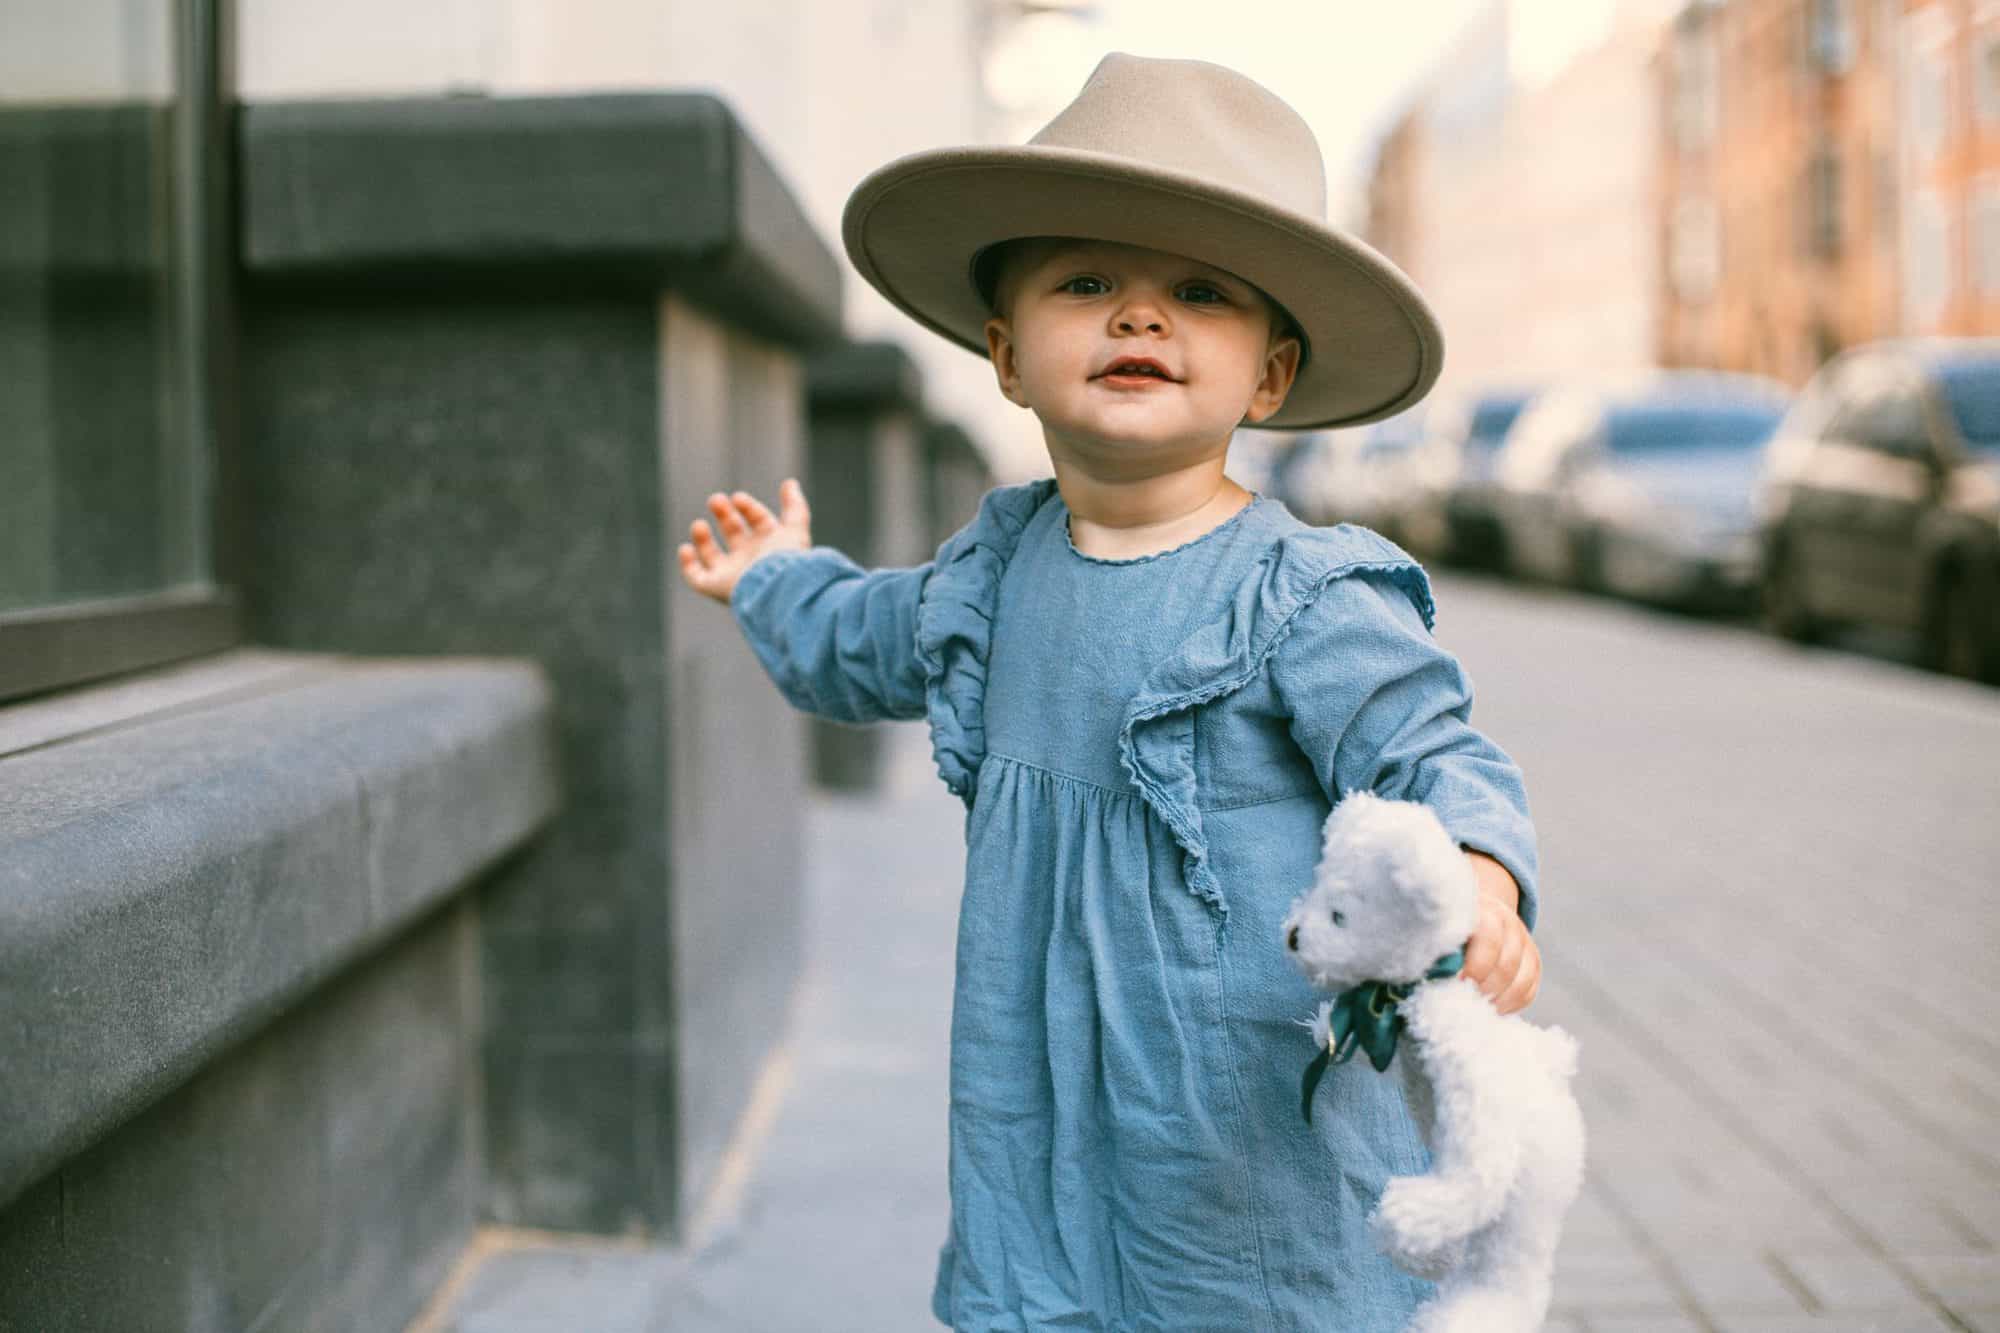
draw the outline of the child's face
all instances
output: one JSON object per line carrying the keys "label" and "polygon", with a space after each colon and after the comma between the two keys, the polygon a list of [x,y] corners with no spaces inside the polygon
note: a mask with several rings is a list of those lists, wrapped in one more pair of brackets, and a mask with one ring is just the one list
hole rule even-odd
{"label": "child's face", "polygon": [[[1271,310],[1257,289],[1224,270],[1167,252],[1114,242],[1079,241],[1046,250],[1006,279],[1012,303],[986,325],[989,350],[1004,395],[1037,413],[1053,449],[1145,451],[1169,457],[1224,446],[1240,423],[1261,421],[1280,408],[1298,367],[1299,345],[1294,338],[1273,339]],[[1166,377],[1105,374],[1124,357],[1156,361]]]}

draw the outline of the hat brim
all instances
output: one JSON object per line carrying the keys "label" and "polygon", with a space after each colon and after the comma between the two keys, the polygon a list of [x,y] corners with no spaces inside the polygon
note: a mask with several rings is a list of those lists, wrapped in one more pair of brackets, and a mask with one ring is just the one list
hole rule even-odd
{"label": "hat brim", "polygon": [[1069,235],[1120,242],[1183,254],[1224,269],[1256,285],[1286,308],[1308,338],[1310,351],[1281,410],[1257,425],[1274,430],[1357,425],[1392,415],[1422,399],[1442,371],[1443,337],[1430,306],[1399,269],[1356,237],[1248,194],[1112,154],[1028,145],[934,150],[903,157],[873,172],[854,189],[843,213],[844,246],[860,274],[889,301],[941,336],[984,357],[988,353],[983,328],[990,315],[973,283],[972,262],[978,250],[1001,240],[1034,235]]}

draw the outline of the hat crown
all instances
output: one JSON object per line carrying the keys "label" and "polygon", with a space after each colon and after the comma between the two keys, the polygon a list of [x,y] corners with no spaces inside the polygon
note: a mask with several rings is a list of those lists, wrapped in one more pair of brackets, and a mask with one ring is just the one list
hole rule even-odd
{"label": "hat crown", "polygon": [[1226,67],[1199,60],[1147,58],[1114,51],[1101,60],[1076,98],[1028,141],[1031,145],[1101,153],[1184,174],[1264,199],[1267,203],[1325,222],[1326,189],[1323,159],[1313,131],[1291,106],[1262,85]]}

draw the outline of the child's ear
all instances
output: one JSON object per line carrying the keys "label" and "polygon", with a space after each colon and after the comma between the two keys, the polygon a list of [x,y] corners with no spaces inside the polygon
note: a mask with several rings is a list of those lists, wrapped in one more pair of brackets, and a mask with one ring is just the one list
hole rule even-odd
{"label": "child's ear", "polygon": [[984,326],[990,359],[993,365],[1000,390],[1009,401],[1023,408],[1029,406],[1022,394],[1014,344],[1009,323],[1003,318],[996,316],[988,320]]}
{"label": "child's ear", "polygon": [[1245,414],[1245,419],[1251,422],[1263,421],[1281,408],[1297,373],[1302,349],[1298,338],[1286,334],[1272,343],[1265,357],[1262,374]]}

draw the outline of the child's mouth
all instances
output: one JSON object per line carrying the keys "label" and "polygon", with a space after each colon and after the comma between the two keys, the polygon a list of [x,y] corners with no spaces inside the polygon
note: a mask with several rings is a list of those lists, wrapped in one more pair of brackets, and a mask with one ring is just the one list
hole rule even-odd
{"label": "child's mouth", "polygon": [[1179,382],[1160,363],[1150,358],[1132,358],[1115,363],[1093,378],[1117,388],[1140,388]]}

